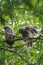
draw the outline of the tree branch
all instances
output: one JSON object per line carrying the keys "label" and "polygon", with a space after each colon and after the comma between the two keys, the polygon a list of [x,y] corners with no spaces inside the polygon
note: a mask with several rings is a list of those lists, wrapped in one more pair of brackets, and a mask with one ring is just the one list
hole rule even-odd
{"label": "tree branch", "polygon": [[[28,38],[19,37],[15,38],[14,41],[15,43],[15,41],[24,40],[22,39],[27,40],[32,40],[32,42],[34,42],[38,40],[39,38],[39,40],[42,39],[43,40],[41,37],[41,35],[37,36],[39,37],[31,38],[26,37]],[[24,44],[20,46],[11,47],[14,48],[20,48],[28,44]],[[3,41],[0,43],[4,42],[7,42],[8,40],[7,39]],[[8,48],[10,48],[9,45]],[[42,35],[42,37],[43,37],[43,36]],[[10,42],[11,42],[11,41],[10,40]]]}
{"label": "tree branch", "polygon": [[[33,40],[35,43],[34,39],[35,40],[41,39],[42,36],[43,38],[43,36],[39,35],[38,37],[31,38],[27,37],[23,38],[24,37],[16,37],[15,39],[11,39],[15,41],[24,40]],[[7,40],[1,41],[3,42],[7,42],[9,40],[5,39]],[[42,40],[43,40],[43,39],[42,39]]]}
{"label": "tree branch", "polygon": [[19,53],[11,49],[8,49],[0,47],[0,50],[3,50],[15,53],[17,55],[27,63],[29,64],[29,61],[28,61],[22,57]]}

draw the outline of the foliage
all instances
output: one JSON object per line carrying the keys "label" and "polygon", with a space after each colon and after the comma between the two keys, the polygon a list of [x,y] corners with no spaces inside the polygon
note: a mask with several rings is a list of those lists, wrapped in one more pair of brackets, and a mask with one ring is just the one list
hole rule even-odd
{"label": "foliage", "polygon": [[[38,35],[40,32],[41,28],[43,25],[43,0],[0,0],[0,33],[2,31],[4,26],[6,25],[11,26],[14,30],[14,31],[18,32],[18,31],[19,27],[23,27],[29,25],[34,25],[38,26],[39,30],[38,28]],[[0,65],[3,65],[1,64],[6,65],[43,65],[43,40],[41,39],[42,40],[37,40],[37,41],[33,43],[33,47],[32,48],[28,48],[25,46],[18,48],[14,48],[14,50],[20,54],[27,62],[27,63],[20,57],[16,54],[12,52],[6,51],[4,50],[3,52],[0,48]],[[4,35],[2,34],[0,34],[0,47],[5,47],[5,49],[8,45],[5,43],[1,43],[1,42],[3,39]],[[24,43],[21,41],[16,41],[18,42],[14,42],[13,46],[20,46]],[[19,33],[17,33],[16,37],[17,36],[19,36]],[[42,32],[43,34],[43,30],[42,28]]]}

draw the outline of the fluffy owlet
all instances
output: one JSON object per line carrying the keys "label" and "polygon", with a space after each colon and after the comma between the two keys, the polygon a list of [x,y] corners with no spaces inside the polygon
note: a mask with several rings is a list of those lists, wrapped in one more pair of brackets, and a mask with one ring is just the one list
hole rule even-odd
{"label": "fluffy owlet", "polygon": [[31,47],[32,45],[32,40],[28,40],[25,38],[31,38],[33,36],[31,35],[37,33],[36,28],[36,26],[25,26],[27,27],[22,28],[24,27],[19,28],[19,33],[22,35],[23,39],[23,40],[27,46],[27,47]]}
{"label": "fluffy owlet", "polygon": [[8,45],[10,45],[11,48],[12,46],[12,45],[14,42],[14,38],[15,34],[13,30],[8,26],[6,26],[4,27],[5,35],[5,39],[8,41],[6,41]]}

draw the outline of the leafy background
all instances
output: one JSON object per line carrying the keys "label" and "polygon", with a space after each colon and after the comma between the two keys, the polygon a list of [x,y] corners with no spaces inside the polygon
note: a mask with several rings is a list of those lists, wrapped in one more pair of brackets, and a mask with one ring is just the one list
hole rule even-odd
{"label": "leafy background", "polygon": [[[38,32],[41,33],[39,32],[41,28],[43,25],[43,0],[0,0],[0,33],[3,29],[3,27],[7,25],[12,27],[14,30],[14,31],[19,32],[18,31],[19,28],[22,27],[29,25],[34,25],[38,26],[39,29]],[[13,49],[16,50],[26,61],[23,60],[23,59],[13,52],[5,51],[4,49],[4,51],[0,49],[0,65],[43,65],[43,40],[41,40],[43,39],[39,40],[33,43],[33,47],[32,48],[28,48],[25,46],[18,48]],[[3,39],[3,34],[0,34],[0,47],[4,47],[9,46],[5,43],[1,43],[1,42]],[[20,47],[23,43],[23,42],[19,40],[20,41],[14,42],[13,46],[16,46],[20,45]],[[17,35],[15,36],[19,36],[19,35],[17,32]],[[43,29],[42,32],[43,34]]]}

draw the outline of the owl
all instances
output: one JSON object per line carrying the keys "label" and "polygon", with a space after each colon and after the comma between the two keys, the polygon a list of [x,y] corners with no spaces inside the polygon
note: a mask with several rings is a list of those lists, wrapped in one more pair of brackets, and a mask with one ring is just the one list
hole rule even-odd
{"label": "owl", "polygon": [[26,47],[32,47],[32,42],[33,44],[32,40],[29,39],[29,40],[26,38],[31,38],[33,36],[31,35],[37,33],[36,28],[35,26],[25,26],[27,27],[23,27],[19,28],[19,33],[22,35],[24,43],[28,46]]}
{"label": "owl", "polygon": [[14,43],[15,33],[13,29],[11,28],[9,27],[11,26],[5,26],[4,28],[5,34],[5,38],[7,43],[11,48],[13,44]]}

